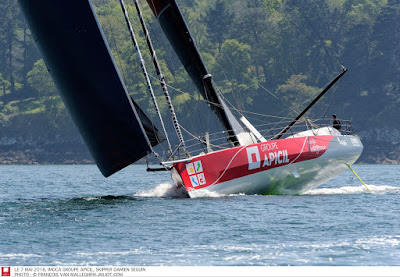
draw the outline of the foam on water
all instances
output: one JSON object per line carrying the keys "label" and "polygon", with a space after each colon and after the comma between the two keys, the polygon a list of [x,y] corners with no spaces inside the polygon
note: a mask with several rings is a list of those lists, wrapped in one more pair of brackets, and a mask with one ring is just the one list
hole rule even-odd
{"label": "foam on water", "polygon": [[[178,188],[177,186],[170,183],[162,183],[149,190],[139,192],[134,194],[134,196],[141,197],[151,197],[174,198],[185,198],[189,197],[188,193],[183,186]],[[305,195],[326,195],[349,194],[366,194],[371,193],[362,185],[360,186],[346,186],[335,188],[319,188],[308,191],[302,194]],[[239,196],[246,195],[241,193],[239,194],[225,195],[203,189],[204,190],[192,191],[190,194],[190,198],[216,198],[230,196]],[[400,187],[389,186],[385,185],[376,186],[367,184],[368,188],[370,189],[373,194],[400,194]],[[91,198],[86,200],[92,200]]]}
{"label": "foam on water", "polygon": [[[162,183],[151,189],[146,191],[142,191],[134,194],[134,196],[141,197],[183,198],[187,198],[189,196],[185,188],[183,187],[178,188],[177,186],[170,183]],[[326,195],[349,194],[364,194],[371,193],[362,185],[360,186],[346,186],[335,188],[319,188],[308,191],[302,194],[305,195]],[[203,190],[194,191],[190,193],[190,198],[209,198],[207,197],[216,198],[230,196],[239,196],[246,195],[241,193],[239,194],[225,195],[203,189]],[[368,188],[370,189],[373,194],[400,194],[400,187],[389,186],[385,185],[376,186],[367,184]]]}
{"label": "foam on water", "polygon": [[[371,193],[362,185],[360,186],[346,186],[335,188],[324,188],[314,189],[304,193],[304,195],[319,195],[342,194],[356,194]],[[370,185],[367,184],[368,188],[370,189],[373,194],[399,194],[400,192],[400,187],[389,186],[385,185],[380,186]]]}
{"label": "foam on water", "polygon": [[226,195],[222,195],[218,193],[209,191],[204,189],[203,190],[199,190],[191,192],[190,195],[191,198],[209,198],[207,197],[214,198],[223,197]]}
{"label": "foam on water", "polygon": [[24,253],[10,253],[4,254],[6,253],[0,253],[0,258],[23,258],[38,257],[42,257],[41,255],[26,253],[28,254]]}
{"label": "foam on water", "polygon": [[187,191],[186,191],[185,187],[182,186],[178,188],[177,186],[170,183],[162,183],[156,186],[156,187],[146,191],[142,191],[134,194],[134,196],[143,197],[156,197],[175,198],[184,198],[188,197]]}
{"label": "foam on water", "polygon": [[[151,197],[172,198],[185,198],[189,197],[189,195],[185,187],[178,187],[170,183],[162,183],[149,190],[137,192],[132,196],[139,197]],[[224,197],[231,196],[229,197],[236,196],[241,196],[246,195],[242,193],[226,195],[225,194],[221,194],[203,189],[201,190],[193,191],[190,193],[190,198],[215,198]]]}

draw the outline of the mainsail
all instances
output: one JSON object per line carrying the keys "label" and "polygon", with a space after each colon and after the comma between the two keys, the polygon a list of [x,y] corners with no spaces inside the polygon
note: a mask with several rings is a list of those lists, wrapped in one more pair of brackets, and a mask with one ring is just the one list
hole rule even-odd
{"label": "mainsail", "polygon": [[51,75],[58,89],[67,108],[78,128],[95,161],[103,175],[108,176],[136,161],[153,151],[152,147],[160,143],[164,139],[144,113],[131,98],[128,93],[116,66],[90,1],[86,0],[71,0],[65,1],[43,0],[18,0],[25,15]]}
{"label": "mainsail", "polygon": [[167,37],[179,58],[189,75],[195,85],[204,98],[211,104],[210,106],[217,116],[225,129],[228,131],[228,140],[234,145],[241,145],[251,143],[251,137],[248,133],[244,131],[240,124],[232,114],[223,100],[217,93],[212,81],[212,77],[207,70],[203,62],[183,17],[175,0],[147,0],[148,3]]}

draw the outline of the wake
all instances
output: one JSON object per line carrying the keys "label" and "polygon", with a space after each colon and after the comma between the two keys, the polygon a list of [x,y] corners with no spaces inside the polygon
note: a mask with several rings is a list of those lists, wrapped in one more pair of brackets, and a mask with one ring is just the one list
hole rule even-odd
{"label": "wake", "polygon": [[[133,195],[135,197],[148,197],[171,198],[189,198],[189,196],[185,187],[177,187],[176,185],[169,183],[162,183],[151,189],[143,191],[138,192]],[[358,186],[346,186],[335,188],[319,188],[311,190],[302,194],[303,195],[336,195],[343,194],[341,195],[350,194],[369,194],[370,192],[362,185]],[[367,185],[370,190],[371,190],[372,194],[400,194],[400,187],[391,186],[383,185],[378,186],[374,185]],[[202,191],[196,191],[191,194],[191,198],[216,198],[230,196],[240,196],[246,194],[222,195],[214,192],[210,192],[206,190]]]}
{"label": "wake", "polygon": [[175,185],[168,183],[162,183],[156,186],[156,187],[146,191],[142,191],[134,194],[134,196],[141,197],[152,197],[171,198],[188,198],[189,196],[184,186],[179,187],[179,188]]}
{"label": "wake", "polygon": [[[175,185],[168,183],[162,183],[153,188],[146,191],[142,191],[133,195],[139,197],[150,197],[171,198],[189,198],[189,195],[185,187],[179,187],[179,188]],[[234,196],[245,195],[243,194],[226,195],[215,193],[217,192],[212,192],[205,190],[198,191],[193,191],[190,196],[190,198],[217,198],[229,196]]]}
{"label": "wake", "polygon": [[[314,189],[304,193],[303,195],[314,195],[347,194],[359,194],[370,193],[365,187],[361,185],[362,186],[345,186],[337,188],[324,188]],[[372,185],[368,185],[367,183],[368,188],[371,190],[372,194],[400,194],[400,187],[389,186],[385,185],[378,186]]]}

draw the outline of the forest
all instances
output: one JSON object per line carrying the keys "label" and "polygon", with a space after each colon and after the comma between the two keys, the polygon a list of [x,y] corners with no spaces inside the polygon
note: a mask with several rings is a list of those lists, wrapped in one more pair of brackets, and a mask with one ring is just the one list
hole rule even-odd
{"label": "forest", "polygon": [[[261,121],[291,120],[318,94],[325,85],[346,67],[348,71],[339,83],[332,88],[310,112],[306,114],[307,118],[330,118],[332,114],[337,114],[339,118],[351,120],[355,131],[361,138],[364,144],[364,152],[360,159],[361,163],[400,163],[400,1],[394,0],[177,0],[198,48],[208,69],[212,73],[218,89],[240,114],[246,111],[266,115],[260,118],[248,117],[255,126]],[[0,164],[71,163],[91,163],[92,159],[65,108],[21,12],[17,0],[1,0],[0,5]],[[92,0],[95,11],[120,72],[130,94],[151,117],[155,116],[134,47],[130,38],[118,0]],[[164,72],[177,113],[182,125],[197,125],[186,116],[193,112],[191,107],[200,107],[195,116],[202,119],[202,100],[169,44],[145,0],[139,0]],[[147,65],[150,68],[151,60],[132,1],[125,1]],[[162,89],[156,89],[162,114],[168,115],[167,104],[162,98]],[[151,76],[156,76],[154,69],[149,69]]]}

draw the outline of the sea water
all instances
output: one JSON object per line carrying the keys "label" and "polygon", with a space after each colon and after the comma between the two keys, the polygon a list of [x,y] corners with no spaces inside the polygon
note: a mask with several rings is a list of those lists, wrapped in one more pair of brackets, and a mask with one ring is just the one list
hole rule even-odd
{"label": "sea water", "polygon": [[196,199],[187,198],[185,194],[175,189],[167,172],[146,173],[145,166],[134,165],[106,179],[100,173],[96,167],[91,165],[33,166],[0,166],[0,264],[13,266],[22,265],[70,265],[91,266],[95,265],[190,266],[202,265],[243,266],[332,266],[400,266],[400,165],[353,165],[354,169],[373,193],[368,192],[351,171],[347,171],[326,184],[303,195],[292,196],[234,195],[205,195]]}

